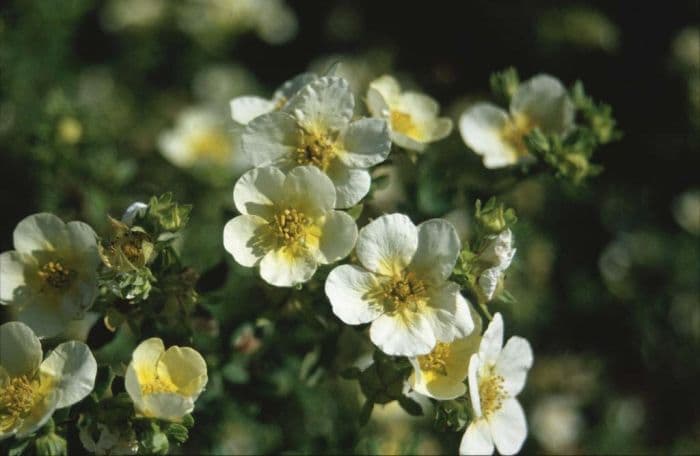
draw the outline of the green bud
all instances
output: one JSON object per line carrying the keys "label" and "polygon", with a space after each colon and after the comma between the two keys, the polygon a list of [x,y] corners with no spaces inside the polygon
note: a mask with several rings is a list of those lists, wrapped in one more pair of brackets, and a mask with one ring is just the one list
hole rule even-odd
{"label": "green bud", "polygon": [[502,71],[493,73],[490,77],[490,85],[493,93],[499,101],[505,104],[509,104],[512,98],[518,90],[520,83],[519,76],[516,69],[512,67],[510,67]]}
{"label": "green bud", "polygon": [[172,440],[180,444],[184,443],[188,439],[189,433],[187,428],[183,425],[176,423],[171,423],[166,427],[165,431],[168,439]]}
{"label": "green bud", "polygon": [[55,426],[53,421],[51,418],[45,427],[46,432],[35,440],[35,449],[38,456],[63,456],[67,455],[67,443],[65,439],[55,433]]}
{"label": "green bud", "polygon": [[481,201],[477,199],[476,204],[475,217],[480,234],[484,235],[493,234],[498,234],[514,224],[517,220],[514,210],[509,208],[507,210],[502,203],[498,203],[494,196],[488,200],[486,204],[482,206]]}

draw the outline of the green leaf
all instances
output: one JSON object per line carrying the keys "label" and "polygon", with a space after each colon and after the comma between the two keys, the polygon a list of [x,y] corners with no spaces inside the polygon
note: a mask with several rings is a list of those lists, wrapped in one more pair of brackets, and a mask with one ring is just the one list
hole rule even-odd
{"label": "green leaf", "polygon": [[369,400],[367,400],[364,404],[360,412],[359,419],[360,425],[364,426],[369,420],[371,416],[374,407],[374,403]]}
{"label": "green leaf", "polygon": [[406,396],[401,396],[398,400],[400,406],[409,414],[413,416],[419,416],[423,415],[423,411],[419,403],[412,399]]}

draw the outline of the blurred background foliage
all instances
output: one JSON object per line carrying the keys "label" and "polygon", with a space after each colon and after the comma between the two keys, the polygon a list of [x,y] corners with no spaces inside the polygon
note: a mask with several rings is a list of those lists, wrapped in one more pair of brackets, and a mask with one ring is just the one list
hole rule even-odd
{"label": "blurred background foliage", "polygon": [[[455,452],[461,435],[433,431],[429,417],[410,417],[395,404],[376,407],[369,425],[358,426],[361,399],[355,383],[337,376],[347,365],[367,365],[370,348],[360,332],[314,316],[314,306],[328,306],[321,289],[311,289],[315,300],[263,285],[253,271],[237,267],[222,248],[222,227],[234,214],[231,191],[236,176],[175,167],[159,153],[158,138],[189,106],[206,106],[229,125],[228,99],[241,94],[269,95],[279,83],[306,69],[323,71],[336,62],[362,100],[369,80],[388,72],[438,98],[446,112],[456,119],[468,103],[487,98],[489,73],[514,65],[524,78],[539,72],[553,73],[568,85],[581,78],[592,96],[612,105],[625,138],[602,149],[595,160],[605,167],[603,174],[578,187],[545,175],[515,181],[508,171],[488,171],[455,133],[431,147],[414,163],[399,154],[375,174],[389,176],[386,187],[373,193],[363,218],[399,209],[418,221],[446,215],[467,237],[474,200],[500,193],[519,215],[515,229],[518,251],[506,285],[517,301],[492,305],[506,315],[507,331],[530,339],[536,360],[522,399],[531,425],[525,452],[700,452],[700,241],[700,36],[697,0],[665,3],[524,1],[419,2],[246,0],[13,0],[2,3],[0,18],[0,248],[11,250],[12,230],[22,217],[41,210],[90,223],[99,234],[107,233],[107,214],[117,217],[133,201],[172,190],[178,201],[195,205],[181,246],[185,263],[202,273],[198,286],[204,304],[195,324],[195,346],[207,355],[211,380],[195,411],[196,427],[184,451],[226,453],[283,451],[388,453]],[[102,360],[125,357],[100,321],[86,337]]]}

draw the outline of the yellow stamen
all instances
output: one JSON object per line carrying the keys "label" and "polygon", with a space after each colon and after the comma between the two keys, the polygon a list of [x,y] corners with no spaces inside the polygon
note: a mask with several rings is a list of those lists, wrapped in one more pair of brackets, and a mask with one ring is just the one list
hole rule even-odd
{"label": "yellow stamen", "polygon": [[189,142],[190,149],[196,158],[210,161],[221,164],[226,163],[229,158],[231,151],[231,143],[227,135],[217,130],[205,130],[193,136]]}
{"label": "yellow stamen", "polygon": [[176,385],[172,383],[169,379],[159,377],[155,377],[154,379],[148,382],[141,385],[142,394],[147,395],[157,393],[170,393],[177,392],[178,389]]}
{"label": "yellow stamen", "polygon": [[403,134],[415,140],[421,140],[422,136],[422,132],[413,120],[410,114],[395,110],[392,110],[390,116],[391,126],[392,130]]}
{"label": "yellow stamen", "polygon": [[66,267],[59,261],[49,261],[40,268],[38,272],[39,277],[47,284],[56,289],[60,289],[67,288],[71,284],[76,272]]}
{"label": "yellow stamen", "polygon": [[512,145],[520,156],[524,156],[528,154],[527,147],[523,138],[532,131],[537,125],[527,116],[521,114],[513,116],[511,120],[505,124],[501,132],[501,134],[505,141]]}
{"label": "yellow stamen", "polygon": [[333,159],[337,154],[335,142],[332,139],[325,135],[314,133],[302,132],[302,138],[301,145],[297,148],[296,155],[296,163],[299,165],[313,165],[323,170],[327,170]]}
{"label": "yellow stamen", "polygon": [[311,223],[304,213],[293,208],[289,208],[281,211],[274,215],[271,225],[274,234],[283,245],[290,246],[303,242],[307,228]]}
{"label": "yellow stamen", "polygon": [[443,376],[447,376],[447,359],[450,354],[450,346],[448,343],[438,342],[432,352],[427,355],[419,356],[418,359],[421,370],[428,372],[433,372]]}
{"label": "yellow stamen", "polygon": [[412,272],[395,277],[382,288],[381,294],[388,312],[400,312],[405,310],[416,311],[424,302],[427,296],[425,284]]}
{"label": "yellow stamen", "polygon": [[20,420],[30,413],[38,397],[37,392],[38,383],[30,381],[26,376],[20,376],[9,379],[8,383],[0,387],[0,432],[7,432],[16,426]]}
{"label": "yellow stamen", "polygon": [[480,377],[478,387],[482,412],[483,416],[488,417],[501,408],[503,401],[506,397],[505,390],[503,385],[504,381],[503,377],[495,372],[495,367],[491,365],[486,373]]}

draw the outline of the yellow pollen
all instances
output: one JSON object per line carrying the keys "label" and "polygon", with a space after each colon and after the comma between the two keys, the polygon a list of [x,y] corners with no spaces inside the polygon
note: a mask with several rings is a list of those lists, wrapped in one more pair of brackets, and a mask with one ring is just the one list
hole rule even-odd
{"label": "yellow pollen", "polygon": [[424,283],[412,272],[409,272],[404,275],[393,279],[383,287],[381,294],[384,299],[388,312],[394,312],[406,310],[416,311],[425,299],[427,294]]}
{"label": "yellow pollen", "polygon": [[448,343],[438,342],[432,352],[427,355],[419,356],[418,359],[421,370],[426,371],[434,372],[442,376],[447,376],[447,359],[450,353],[450,346]]}
{"label": "yellow pollen", "polygon": [[285,105],[287,103],[288,99],[289,98],[283,96],[278,99],[274,106],[274,110],[278,111],[282,109]]}
{"label": "yellow pollen", "polygon": [[141,254],[141,249],[137,246],[135,242],[127,242],[122,246],[122,250],[124,254],[131,262],[135,262],[140,258]]}
{"label": "yellow pollen", "polygon": [[177,386],[167,379],[157,377],[147,383],[141,385],[142,394],[147,395],[157,393],[170,393],[177,392]]}
{"label": "yellow pollen", "polygon": [[301,144],[296,151],[296,163],[299,165],[313,165],[325,171],[329,166],[331,162],[336,155],[336,147],[334,141],[324,135],[312,133],[303,132]]}
{"label": "yellow pollen", "polygon": [[487,418],[501,408],[503,401],[506,397],[505,390],[503,386],[504,380],[502,376],[495,373],[494,367],[493,366],[489,368],[488,373],[480,378],[478,387],[482,413]]}
{"label": "yellow pollen", "polygon": [[505,141],[511,144],[516,150],[520,156],[524,156],[528,154],[526,143],[525,145],[524,137],[534,129],[537,125],[527,116],[521,114],[513,116],[511,120],[506,123],[502,129],[501,134]]}
{"label": "yellow pollen", "polygon": [[395,110],[391,110],[390,118],[392,130],[403,134],[413,139],[418,140],[422,139],[422,133],[413,120],[410,114]]}
{"label": "yellow pollen", "polygon": [[37,399],[37,382],[32,382],[25,376],[20,376],[9,379],[8,383],[0,388],[0,432],[6,432],[16,426],[17,422],[30,413]]}
{"label": "yellow pollen", "polygon": [[38,272],[39,277],[47,284],[56,289],[62,289],[68,287],[71,283],[75,275],[75,271],[65,267],[60,261],[49,261],[40,268]]}
{"label": "yellow pollen", "polygon": [[190,139],[189,144],[191,150],[195,158],[222,164],[226,163],[229,157],[231,150],[231,144],[229,138],[223,133],[217,130],[205,130],[195,135]]}
{"label": "yellow pollen", "polygon": [[296,209],[287,208],[274,215],[271,225],[274,234],[281,243],[288,246],[299,243],[303,240],[306,230],[311,221],[301,212]]}

